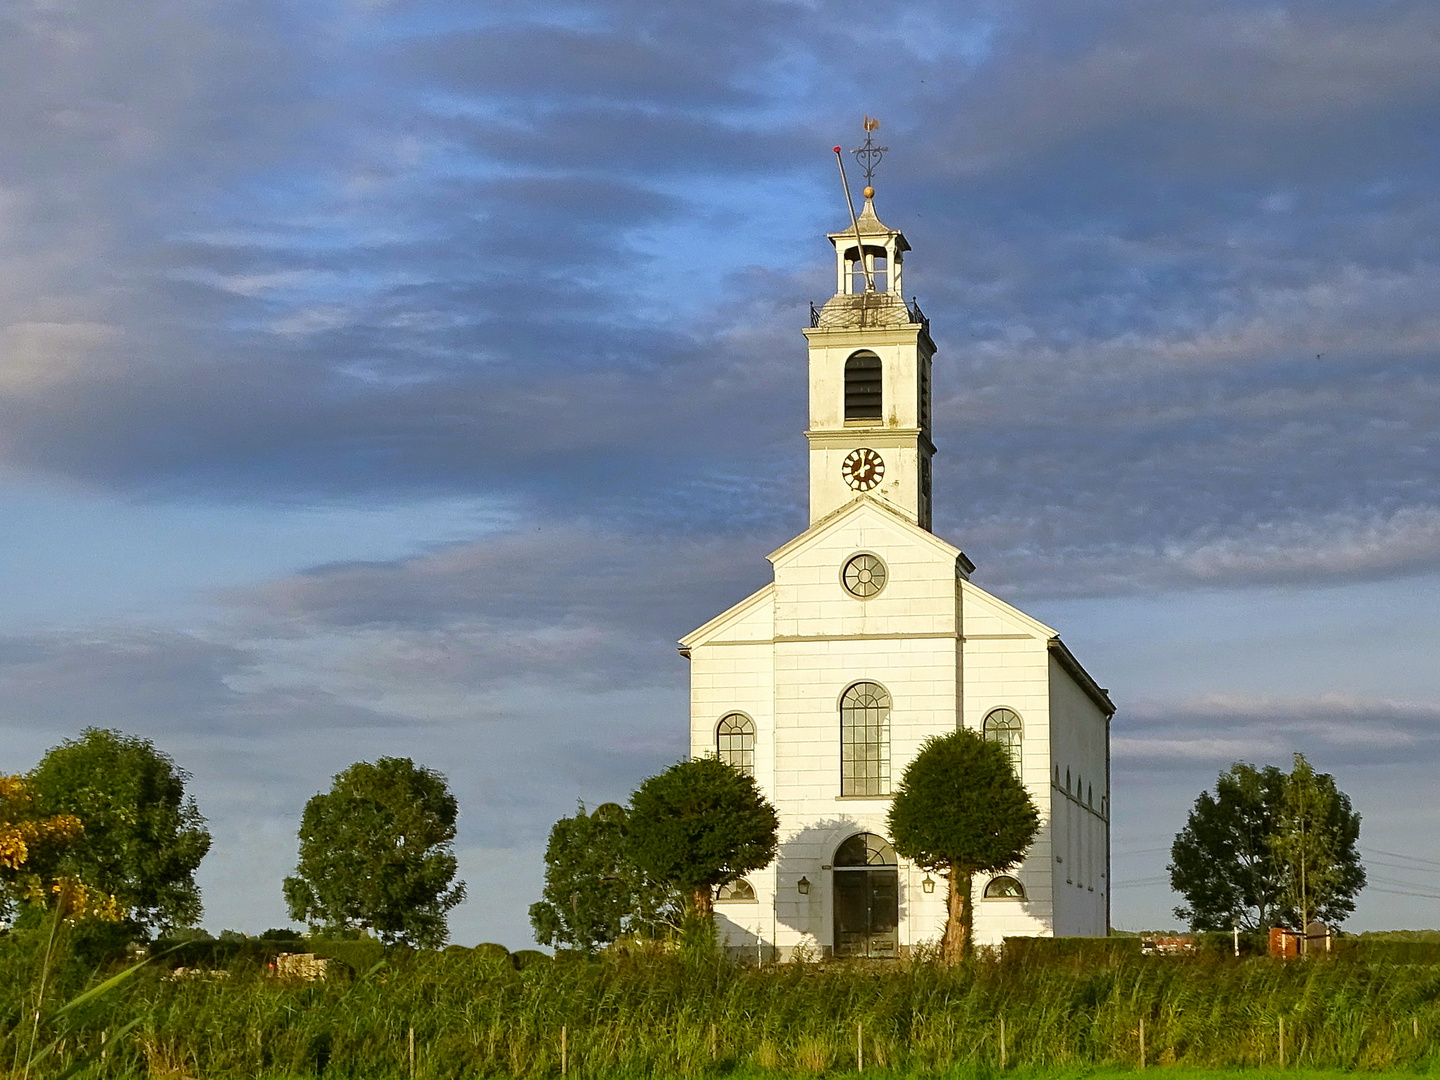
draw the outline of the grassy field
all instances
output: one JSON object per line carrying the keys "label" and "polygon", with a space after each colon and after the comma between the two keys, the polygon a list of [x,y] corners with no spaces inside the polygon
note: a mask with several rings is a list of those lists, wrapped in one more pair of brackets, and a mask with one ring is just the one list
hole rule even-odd
{"label": "grassy field", "polygon": [[[174,978],[160,967],[52,1022],[57,1002],[83,985],[88,974],[73,963],[41,1010],[41,1036],[64,1044],[43,1076],[101,1048],[101,1036],[135,1024],[80,1075],[222,1078],[347,1077],[357,1078],[748,1077],[864,1075],[920,1077],[971,1076],[1101,1077],[1133,1072],[1143,1061],[1168,1077],[1218,1077],[1243,1069],[1248,1079],[1283,1073],[1431,1071],[1440,1030],[1440,965],[1340,960],[1289,963],[1209,957],[1005,962],[991,959],[954,971],[923,963],[876,966],[837,964],[747,968],[653,952],[598,961],[545,961],[517,970],[507,957],[467,950],[391,955],[376,971],[290,984],[242,964],[225,976]],[[33,1036],[34,959],[13,948],[0,963],[0,1070],[10,1065]]]}

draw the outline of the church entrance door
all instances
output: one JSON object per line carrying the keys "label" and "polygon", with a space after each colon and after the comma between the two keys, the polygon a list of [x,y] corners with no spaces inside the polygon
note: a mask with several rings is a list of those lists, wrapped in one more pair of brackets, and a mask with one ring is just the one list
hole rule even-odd
{"label": "church entrance door", "polygon": [[894,958],[898,953],[898,869],[893,849],[883,838],[873,834],[856,834],[840,845],[836,852],[833,867],[834,926],[834,954],[839,957]]}

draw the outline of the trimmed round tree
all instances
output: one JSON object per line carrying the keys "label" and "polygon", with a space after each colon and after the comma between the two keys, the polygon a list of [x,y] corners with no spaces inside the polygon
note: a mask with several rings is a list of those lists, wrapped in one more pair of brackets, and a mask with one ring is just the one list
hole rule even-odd
{"label": "trimmed round tree", "polygon": [[944,875],[948,881],[948,914],[943,943],[944,962],[954,964],[971,954],[973,919],[972,880],[975,874],[1005,871],[1019,862],[1039,831],[1040,816],[1002,747],[970,731],[962,730],[927,739],[906,770],[890,806],[888,825],[895,850],[924,868]]}
{"label": "trimmed round tree", "polygon": [[712,756],[677,763],[642,783],[630,800],[629,839],[631,857],[642,870],[658,880],[670,884],[687,897],[687,911],[708,921],[712,916],[715,889],[772,863],[778,848],[778,816],[750,776]]}

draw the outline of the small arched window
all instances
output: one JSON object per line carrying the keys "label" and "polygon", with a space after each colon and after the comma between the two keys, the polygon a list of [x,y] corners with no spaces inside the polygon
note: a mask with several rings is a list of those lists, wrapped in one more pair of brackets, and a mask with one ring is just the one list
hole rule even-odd
{"label": "small arched window", "polygon": [[844,372],[844,416],[846,420],[880,420],[883,414],[882,389],[882,366],[880,358],[871,351],[860,351],[850,356],[846,362]]}
{"label": "small arched window", "polygon": [[1065,776],[1065,791],[1068,796],[1072,793],[1072,782],[1071,771],[1067,768]]}
{"label": "small arched window", "polygon": [[889,725],[891,702],[888,692],[876,682],[859,682],[847,689],[841,699],[841,796],[889,795],[890,765],[890,736]]}
{"label": "small arched window", "polygon": [[720,760],[749,775],[753,775],[755,738],[755,725],[750,718],[740,713],[731,713],[722,718],[717,727],[717,755]]}
{"label": "small arched window", "polygon": [[1093,788],[1093,784],[1087,785],[1087,803],[1090,808],[1094,809]]}
{"label": "small arched window", "polygon": [[1017,713],[1008,708],[994,708],[986,715],[982,725],[985,740],[1000,744],[1005,751],[1015,772],[1017,777],[1021,777],[1022,743],[1022,722]]}
{"label": "small arched window", "polygon": [[983,892],[983,899],[989,899],[1025,900],[1026,896],[1023,886],[1016,878],[1008,875],[1003,875],[992,879],[987,884]]}
{"label": "small arched window", "polygon": [[740,878],[721,886],[718,891],[715,899],[717,903],[757,903],[757,898],[753,886],[744,879]]}

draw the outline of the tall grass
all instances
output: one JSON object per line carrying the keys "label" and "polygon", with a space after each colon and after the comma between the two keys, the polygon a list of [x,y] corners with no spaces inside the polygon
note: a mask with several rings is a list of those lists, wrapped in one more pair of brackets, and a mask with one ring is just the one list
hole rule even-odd
{"label": "tall grass", "polygon": [[[174,980],[149,972],[89,1008],[73,1030],[74,1052],[98,1041],[99,1033],[134,1020],[136,1027],[95,1076],[409,1078],[409,1032],[414,1028],[414,1077],[559,1077],[563,1027],[568,1077],[710,1077],[736,1073],[802,1076],[854,1070],[861,1052],[866,1070],[924,1076],[999,1068],[1001,1017],[1005,1028],[1005,1060],[1011,1069],[1139,1064],[1139,1028],[1144,1023],[1148,1066],[1276,1067],[1283,1020],[1286,1065],[1379,1071],[1432,1065],[1431,1041],[1440,1036],[1440,967],[1328,960],[1298,963],[1212,958],[1010,963],[989,959],[952,971],[928,963],[793,965],[756,969],[655,954],[594,961],[564,960],[516,969],[503,958],[466,951],[398,956],[370,976],[293,985],[266,978],[260,969],[237,970],[227,979]],[[10,997],[0,998],[0,1049],[25,1034]]]}

